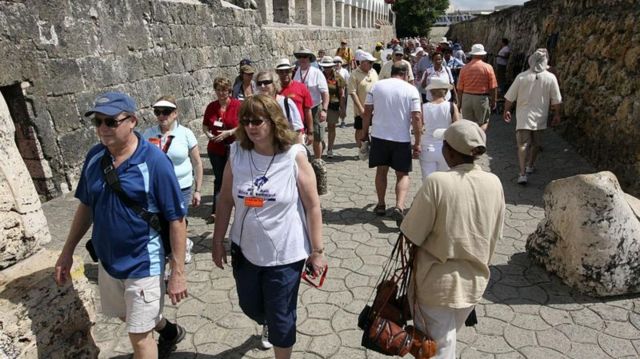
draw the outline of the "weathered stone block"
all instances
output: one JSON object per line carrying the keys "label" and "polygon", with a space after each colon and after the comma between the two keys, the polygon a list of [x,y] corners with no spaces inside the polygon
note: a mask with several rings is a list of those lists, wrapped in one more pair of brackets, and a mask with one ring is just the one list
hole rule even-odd
{"label": "weathered stone block", "polygon": [[63,133],[69,132],[79,128],[84,125],[79,120],[81,116],[78,112],[77,108],[72,96],[66,95],[65,96],[47,97],[47,107],[52,115],[52,119],[57,130]]}
{"label": "weathered stone block", "polygon": [[92,288],[84,275],[84,267],[81,259],[76,258],[72,273],[73,283],[61,288],[57,287],[53,279],[54,266],[58,253],[47,251],[41,251],[31,257],[12,267],[0,272],[0,322],[2,326],[0,337],[0,357],[41,358],[92,358],[97,357],[99,350],[94,342],[92,331],[95,320],[95,313]]}
{"label": "weathered stone block", "polygon": [[44,72],[47,76],[49,91],[55,95],[71,93],[83,91],[85,88],[82,79],[82,73],[78,64],[78,62],[73,59],[49,59],[44,66]]}
{"label": "weathered stone block", "polygon": [[638,215],[640,208],[639,201],[633,197],[629,198],[621,189],[616,177],[610,171],[592,174],[575,176],[551,182],[544,192],[545,218],[540,222],[536,231],[528,237],[526,247],[528,253],[548,270],[555,273],[567,284],[586,294],[596,296],[609,296],[640,292],[640,221]]}
{"label": "weathered stone block", "polygon": [[65,158],[65,162],[69,165],[82,165],[86,155],[86,151],[79,151],[78,148],[84,148],[88,149],[99,142],[94,127],[93,126],[81,129],[60,136],[58,140],[62,152],[62,156]]}

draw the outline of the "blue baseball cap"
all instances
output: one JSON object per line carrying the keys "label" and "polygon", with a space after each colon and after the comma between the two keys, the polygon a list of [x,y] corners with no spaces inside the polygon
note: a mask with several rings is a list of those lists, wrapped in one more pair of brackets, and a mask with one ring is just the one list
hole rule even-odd
{"label": "blue baseball cap", "polygon": [[96,98],[95,103],[92,109],[85,113],[85,118],[97,112],[110,116],[115,116],[122,112],[135,113],[136,111],[136,103],[129,95],[119,92],[109,92],[102,94]]}

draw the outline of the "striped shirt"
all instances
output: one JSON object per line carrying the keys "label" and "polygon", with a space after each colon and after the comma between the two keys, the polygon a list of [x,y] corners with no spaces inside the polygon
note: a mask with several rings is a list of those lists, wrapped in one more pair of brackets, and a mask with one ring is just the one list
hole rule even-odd
{"label": "striped shirt", "polygon": [[478,94],[488,94],[489,91],[497,87],[497,81],[492,66],[479,59],[474,59],[465,66],[460,71],[457,88],[459,93]]}

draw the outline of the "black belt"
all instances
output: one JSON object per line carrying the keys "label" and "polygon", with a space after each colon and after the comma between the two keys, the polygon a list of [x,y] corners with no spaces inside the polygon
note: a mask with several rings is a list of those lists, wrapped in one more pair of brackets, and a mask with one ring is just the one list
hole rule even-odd
{"label": "black belt", "polygon": [[489,94],[487,93],[483,93],[477,94],[473,93],[463,92],[463,94],[467,94],[477,96],[489,96]]}

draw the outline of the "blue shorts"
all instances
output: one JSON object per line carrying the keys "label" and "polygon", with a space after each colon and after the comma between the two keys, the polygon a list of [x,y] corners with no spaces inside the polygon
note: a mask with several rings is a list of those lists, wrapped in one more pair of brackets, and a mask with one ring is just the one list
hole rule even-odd
{"label": "blue shorts", "polygon": [[191,187],[182,188],[181,190],[183,198],[185,208],[187,213],[185,213],[185,218],[188,213],[189,206],[191,205],[192,195],[192,187],[190,186]]}
{"label": "blue shorts", "polygon": [[247,260],[242,255],[239,247],[233,242],[232,247],[232,265],[240,307],[244,313],[259,324],[268,326],[269,342],[275,346],[285,348],[293,346],[296,341],[297,299],[304,260],[285,265],[269,267],[256,266]]}

